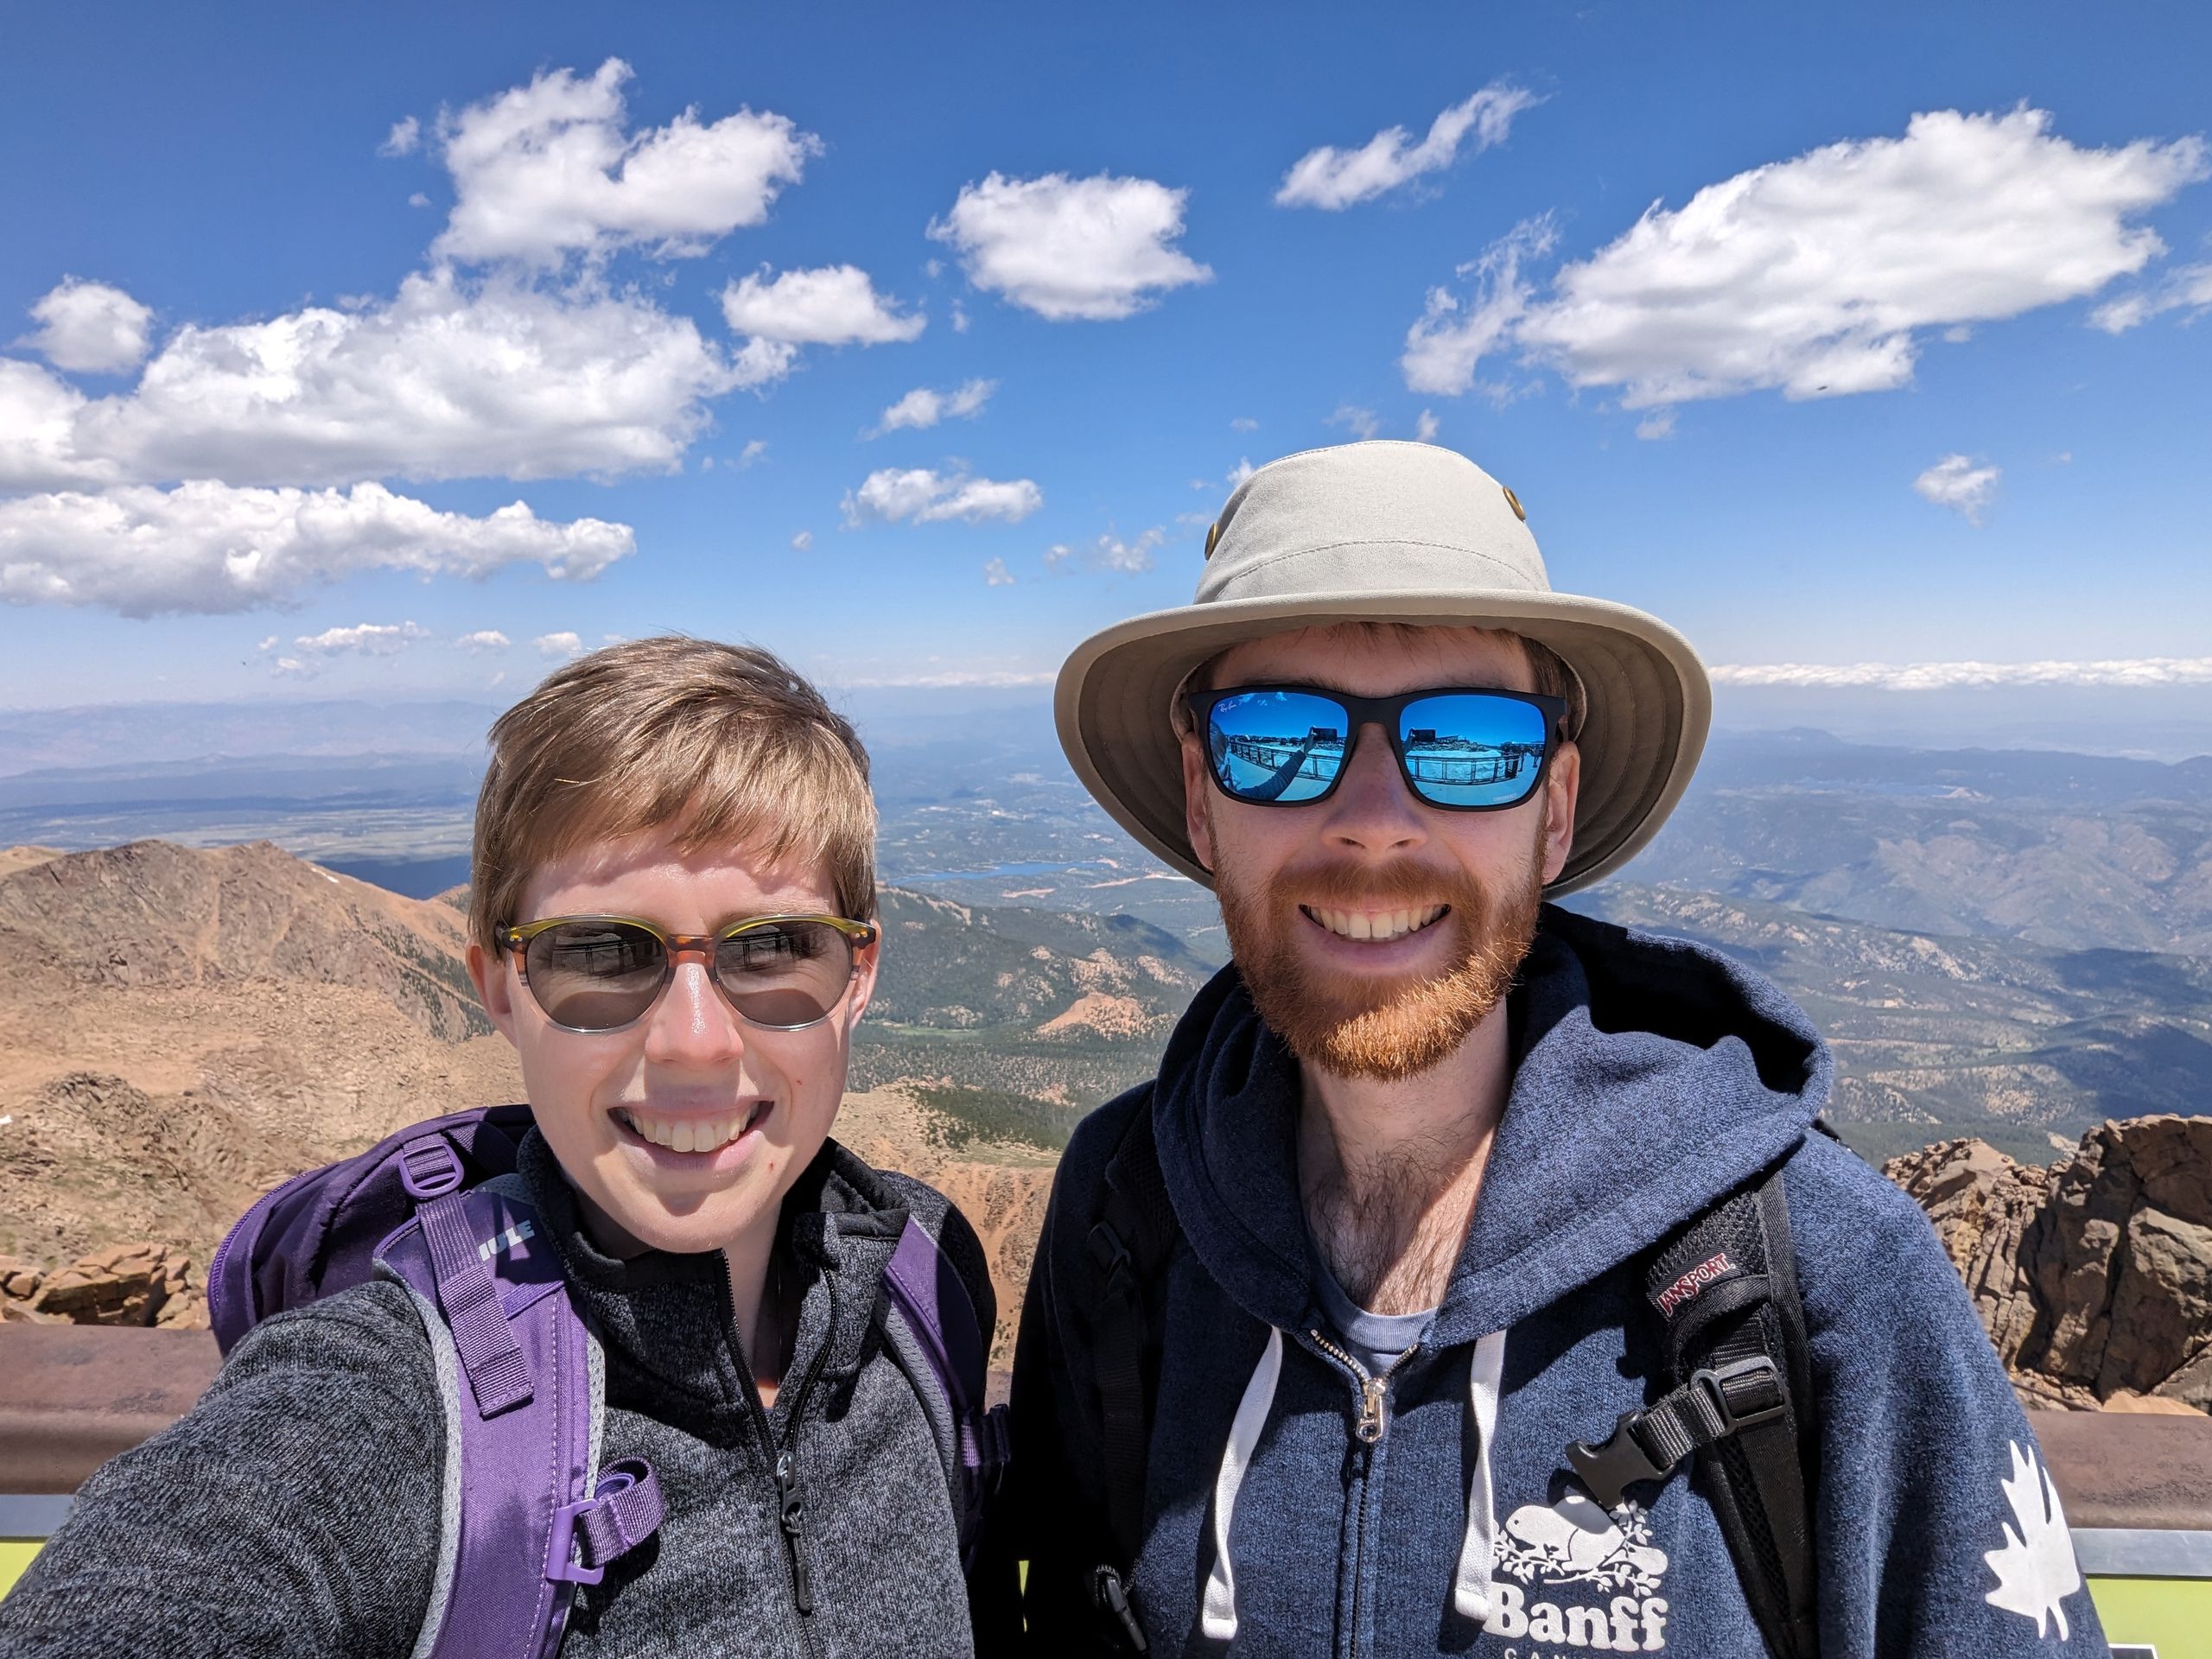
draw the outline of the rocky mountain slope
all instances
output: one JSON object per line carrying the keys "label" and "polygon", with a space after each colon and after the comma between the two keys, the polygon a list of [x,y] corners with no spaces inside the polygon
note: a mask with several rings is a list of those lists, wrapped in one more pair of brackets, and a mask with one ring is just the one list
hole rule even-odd
{"label": "rocky mountain slope", "polygon": [[2086,1135],[2073,1156],[2049,1167],[2019,1164],[1977,1140],[1947,1141],[1891,1160],[1884,1170],[1924,1206],[1962,1274],[1992,1338],[2025,1396],[2051,1404],[2133,1407],[2167,1404],[2212,1411],[2212,1118],[2161,1116],[2101,1125]]}

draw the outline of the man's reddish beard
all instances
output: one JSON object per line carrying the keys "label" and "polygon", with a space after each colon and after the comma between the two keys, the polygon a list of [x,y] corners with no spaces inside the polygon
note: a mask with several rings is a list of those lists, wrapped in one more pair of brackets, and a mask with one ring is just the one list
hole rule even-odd
{"label": "man's reddish beard", "polygon": [[[1367,872],[1340,865],[1281,874],[1249,893],[1235,881],[1227,860],[1217,872],[1216,887],[1234,960],[1262,1019],[1300,1059],[1338,1076],[1396,1082],[1425,1071],[1448,1058],[1503,998],[1534,940],[1542,888],[1547,829],[1540,814],[1535,855],[1523,878],[1494,894],[1463,871],[1443,871],[1404,862]],[[1452,963],[1437,977],[1334,976],[1312,964],[1297,945],[1294,930],[1312,925],[1299,906],[1365,910],[1417,907],[1446,904],[1449,913],[1431,926],[1452,930]]]}

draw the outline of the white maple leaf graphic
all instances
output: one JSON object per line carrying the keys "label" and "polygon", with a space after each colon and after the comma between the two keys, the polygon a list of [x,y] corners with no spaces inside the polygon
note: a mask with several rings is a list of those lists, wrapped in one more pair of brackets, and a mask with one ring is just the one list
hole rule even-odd
{"label": "white maple leaf graphic", "polygon": [[1997,1576],[1998,1586],[1985,1596],[1989,1604],[2035,1620],[2039,1637],[2047,1634],[2047,1622],[2055,1619],[2057,1637],[2065,1641],[2071,1634],[2062,1604],[2063,1597],[2081,1588],[2082,1582],[2060,1501],[2048,1475],[2031,1453],[2010,1442],[2013,1478],[1999,1483],[2021,1530],[2005,1524],[2005,1547],[1985,1553],[1985,1560]]}

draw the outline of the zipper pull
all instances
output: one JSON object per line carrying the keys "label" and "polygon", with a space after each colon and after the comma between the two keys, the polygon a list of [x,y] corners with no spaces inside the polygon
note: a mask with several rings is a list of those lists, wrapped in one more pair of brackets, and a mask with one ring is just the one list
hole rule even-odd
{"label": "zipper pull", "polygon": [[1357,1427],[1357,1438],[1370,1446],[1379,1441],[1384,1430],[1388,1386],[1389,1379],[1387,1375],[1363,1378],[1362,1385],[1362,1408]]}
{"label": "zipper pull", "polygon": [[791,1451],[787,1447],[779,1454],[774,1475],[780,1498],[780,1522],[791,1554],[795,1602],[798,1613],[810,1616],[813,1610],[810,1574],[806,1557],[804,1518],[804,1485],[795,1469]]}

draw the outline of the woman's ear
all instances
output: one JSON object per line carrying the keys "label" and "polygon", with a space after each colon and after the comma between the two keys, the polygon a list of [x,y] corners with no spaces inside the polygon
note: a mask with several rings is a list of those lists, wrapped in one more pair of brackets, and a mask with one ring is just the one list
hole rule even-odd
{"label": "woman's ear", "polygon": [[512,1043],[515,1042],[512,982],[506,969],[506,951],[495,952],[472,940],[467,949],[467,967],[486,1014],[498,1030]]}
{"label": "woman's ear", "polygon": [[878,920],[876,938],[855,953],[855,973],[849,992],[850,1013],[847,1028],[857,1025],[872,999],[880,964],[882,938],[882,923]]}

